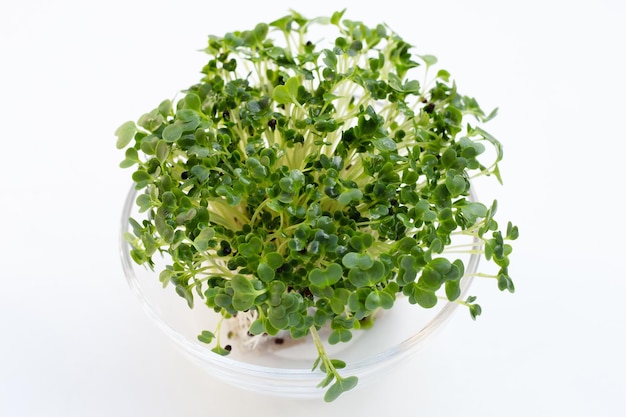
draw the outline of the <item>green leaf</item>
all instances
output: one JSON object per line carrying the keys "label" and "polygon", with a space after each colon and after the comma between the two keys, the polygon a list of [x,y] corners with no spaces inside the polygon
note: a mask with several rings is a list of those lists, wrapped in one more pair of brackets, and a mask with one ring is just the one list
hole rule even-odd
{"label": "green leaf", "polygon": [[279,184],[280,187],[284,192],[289,193],[294,193],[295,191],[294,185],[292,179],[288,177],[285,177],[280,179]]}
{"label": "green leaf", "polygon": [[269,282],[267,287],[268,291],[269,299],[269,305],[274,306],[280,305],[284,301],[283,296],[286,290],[286,285],[283,281],[275,280],[270,282]]}
{"label": "green leaf", "polygon": [[357,188],[352,188],[342,192],[337,198],[339,205],[345,206],[349,204],[353,201],[359,201],[363,198],[363,194],[361,190]]}
{"label": "green leaf", "polygon": [[358,288],[363,287],[370,287],[375,285],[381,281],[384,276],[385,272],[385,268],[382,262],[378,260],[375,260],[370,268],[366,270],[362,270],[358,268],[354,268],[349,271],[348,275],[348,279],[354,286]]}
{"label": "green leaf", "polygon": [[374,261],[368,253],[364,253],[348,252],[342,259],[342,263],[347,269],[358,268],[364,270],[371,268],[374,264]]}
{"label": "green leaf", "polygon": [[176,293],[181,297],[185,299],[189,308],[193,308],[194,304],[193,295],[189,287],[188,287],[181,285],[176,285],[175,288]]}
{"label": "green leaf", "polygon": [[207,168],[201,165],[195,165],[190,169],[190,173],[197,178],[200,183],[202,183],[206,182],[209,178],[210,174],[210,170]]}
{"label": "green leaf", "polygon": [[136,149],[132,147],[130,147],[126,149],[125,154],[125,159],[119,164],[120,168],[128,168],[132,166],[141,162],[139,158],[138,153]]}
{"label": "green leaf", "polygon": [[477,317],[481,315],[482,311],[482,309],[480,305],[478,304],[470,304],[469,307],[470,315],[473,320],[476,320]]}
{"label": "green leaf", "polygon": [[445,288],[446,296],[449,301],[453,301],[457,299],[461,295],[461,291],[460,288],[459,281],[446,281],[445,284]]}
{"label": "green leaf", "polygon": [[254,305],[254,301],[258,294],[250,280],[241,274],[236,274],[231,280],[231,286],[235,292],[232,299],[232,306],[238,311],[247,311]]}
{"label": "green leaf", "polygon": [[261,163],[258,158],[251,157],[246,160],[246,166],[248,169],[251,177],[258,180],[266,180],[268,175],[268,170],[266,166]]}
{"label": "green leaf", "polygon": [[365,301],[365,307],[369,310],[373,311],[379,308],[389,309],[393,306],[394,302],[393,296],[387,292],[375,290],[369,293]]}
{"label": "green leaf", "polygon": [[[233,188],[225,185],[221,185],[215,188],[215,192],[220,196],[225,198],[228,205],[232,206],[236,206],[240,203],[242,199],[242,195],[235,192]],[[195,168],[199,166],[193,167]],[[193,173],[193,168],[192,171]]]}
{"label": "green leaf", "polygon": [[168,158],[170,150],[170,148],[168,144],[165,140],[160,140],[157,142],[156,151],[156,156],[159,161],[159,162],[163,163]]}
{"label": "green leaf", "polygon": [[445,258],[437,258],[432,260],[425,266],[419,279],[418,283],[429,289],[436,290],[440,288],[444,281],[446,276],[452,268],[452,264]]}
{"label": "green leaf", "polygon": [[300,82],[297,77],[290,77],[284,85],[280,85],[275,87],[273,93],[273,99],[280,104],[297,103],[298,91],[299,85],[300,87]]}
{"label": "green leaf", "polygon": [[290,77],[285,83],[285,87],[286,87],[290,95],[294,98],[298,96],[298,90],[300,86],[300,80],[296,77]]}
{"label": "green leaf", "polygon": [[410,80],[404,84],[403,89],[406,93],[419,94],[420,94],[420,85],[419,81],[415,80]]}
{"label": "green leaf", "polygon": [[374,219],[378,219],[389,214],[389,207],[383,204],[379,204],[369,209],[369,213],[371,218]]}
{"label": "green leaf", "polygon": [[329,103],[339,98],[341,98],[340,96],[330,93],[324,93],[323,97],[324,101],[328,102]]}
{"label": "green leaf", "polygon": [[160,272],[159,276],[159,280],[162,284],[164,288],[166,287],[168,283],[170,283],[171,280],[174,275],[174,272],[170,269],[165,269]]}
{"label": "green leaf", "polygon": [[335,400],[342,394],[352,389],[357,386],[358,382],[358,378],[355,376],[350,376],[352,377],[342,378],[337,380],[334,384],[330,386],[325,395],[323,399],[327,402],[331,402]]}
{"label": "green leaf", "polygon": [[498,112],[498,108],[494,108],[487,116],[482,118],[482,122],[485,123],[491,120],[496,117]]}
{"label": "green leaf", "polygon": [[373,146],[380,151],[387,152],[392,152],[396,150],[397,148],[396,143],[390,138],[382,138],[373,140],[372,141]]}
{"label": "green leaf", "polygon": [[503,157],[503,148],[501,142],[499,141],[492,135],[483,129],[479,127],[474,127],[471,129],[471,133],[477,134],[481,136],[486,140],[492,144],[496,150],[496,162],[500,161]]}
{"label": "green leaf", "polygon": [[267,253],[264,257],[265,261],[269,267],[273,269],[277,269],[282,266],[284,262],[284,258],[283,257],[280,253],[276,252],[269,252],[271,253]]}
{"label": "green leaf", "polygon": [[167,243],[171,243],[173,239],[174,235],[174,230],[172,226],[168,224],[168,223],[161,215],[156,215],[154,219],[157,231],[161,236]]}
{"label": "green leaf", "polygon": [[224,347],[217,345],[219,346],[214,347],[211,351],[222,356],[226,356],[231,352],[227,349],[223,348]]}
{"label": "green leaf", "polygon": [[418,287],[417,286],[413,296],[415,300],[421,307],[426,308],[430,308],[434,307],[437,303],[437,296],[431,291],[425,290]]}
{"label": "green leaf", "polygon": [[478,218],[484,218],[487,213],[487,208],[484,204],[477,202],[465,202],[460,208],[462,215],[466,218],[470,225],[474,225]]}
{"label": "green leaf", "polygon": [[119,149],[126,147],[134,137],[137,130],[135,123],[132,121],[127,121],[120,126],[116,129],[115,134],[117,137],[116,147]]}
{"label": "green leaf", "polygon": [[259,255],[263,248],[263,243],[258,237],[254,236],[246,243],[241,244],[239,247],[239,252],[242,256],[247,257],[251,257],[255,255]]}
{"label": "green leaf", "polygon": [[184,101],[185,108],[190,109],[197,111],[201,111],[201,100],[199,96],[195,93],[190,92],[185,96]]}
{"label": "green leaf", "polygon": [[284,329],[288,327],[289,321],[287,314],[286,308],[282,304],[277,306],[271,306],[268,311],[268,319],[270,324],[275,328],[279,330]]}
{"label": "green leaf", "polygon": [[315,130],[322,133],[327,133],[336,131],[338,129],[339,125],[336,120],[329,118],[324,118],[316,121],[314,125]]}
{"label": "green leaf", "polygon": [[409,302],[412,304],[417,304],[424,308],[430,308],[434,307],[437,303],[437,297],[434,291],[425,289],[414,283],[404,286],[403,293],[409,297]]}
{"label": "green leaf", "polygon": [[275,273],[274,269],[267,264],[262,262],[258,264],[257,270],[257,274],[260,280],[264,282],[268,282],[272,281],[275,277]]}
{"label": "green leaf", "polygon": [[346,365],[347,365],[345,361],[337,359],[332,359],[330,360],[331,364],[336,368],[334,369],[342,369],[346,367]]}
{"label": "green leaf", "polygon": [[401,285],[405,285],[414,282],[417,276],[418,270],[417,262],[414,257],[410,255],[405,255],[400,258],[400,268],[398,274],[398,283]]}
{"label": "green leaf", "polygon": [[436,57],[436,56],[425,54],[427,55],[420,55],[420,58],[424,61],[428,68],[429,67],[435,65],[438,61]]}
{"label": "green leaf", "polygon": [[333,312],[337,315],[342,314],[345,310],[350,295],[350,291],[344,288],[336,288],[333,293],[333,295],[330,301],[330,306]]}
{"label": "green leaf", "polygon": [[459,259],[455,259],[457,260],[453,261],[452,265],[448,273],[446,274],[445,279],[449,281],[450,280],[459,280],[464,276],[465,272],[465,267],[464,262]]}
{"label": "green leaf", "polygon": [[206,251],[208,248],[209,241],[214,238],[215,234],[214,230],[211,228],[204,228],[196,237],[193,242],[193,246],[200,252]]}
{"label": "green leaf", "polygon": [[517,226],[515,226],[510,222],[508,222],[507,225],[506,238],[512,240],[516,240],[519,236],[519,231]]}
{"label": "green leaf", "polygon": [[[336,376],[332,373],[328,372],[324,379],[317,385],[317,388],[323,388],[327,387],[330,383],[334,381],[335,377]],[[317,361],[316,359],[316,363],[317,365],[319,361],[320,363],[320,358],[318,357]],[[321,368],[325,368],[322,363],[320,367]],[[325,373],[325,369],[321,371]],[[315,370],[316,366],[312,369]]]}
{"label": "green leaf", "polygon": [[176,123],[168,124],[164,129],[162,133],[162,138],[167,142],[171,143],[177,141],[182,136],[183,130],[180,124]]}
{"label": "green leaf", "polygon": [[445,185],[447,189],[453,197],[458,196],[464,194],[468,187],[468,183],[465,178],[461,175],[449,175],[446,179]]}
{"label": "green leaf", "polygon": [[263,320],[264,319],[257,319],[250,325],[249,332],[254,335],[260,335],[266,332],[265,326]]}
{"label": "green leaf", "polygon": [[197,336],[198,340],[204,343],[209,344],[212,342],[215,337],[215,336],[212,332],[205,330],[203,330],[200,335]]}
{"label": "green leaf", "polygon": [[507,290],[512,293],[516,292],[515,291],[514,283],[504,268],[499,272],[497,280],[498,280],[498,286],[501,291]]}
{"label": "green leaf", "polygon": [[442,153],[441,158],[441,164],[442,164],[444,168],[448,169],[452,167],[455,163],[457,160],[457,153],[455,149],[453,148],[448,148]]}
{"label": "green leaf", "polygon": [[450,78],[450,74],[447,70],[441,69],[437,72],[437,77],[445,82],[448,82]]}
{"label": "green leaf", "polygon": [[331,263],[325,270],[318,268],[314,268],[309,274],[309,279],[311,283],[317,286],[322,288],[327,287],[333,285],[339,281],[342,277],[343,273],[343,269],[340,265],[336,263]]}
{"label": "green leaf", "polygon": [[343,10],[334,12],[331,17],[330,22],[331,23],[334,25],[339,25],[340,22],[346,10],[345,7]]}
{"label": "green leaf", "polygon": [[158,107],[158,112],[164,117],[171,115],[172,109],[172,104],[171,100],[167,99],[161,102]]}
{"label": "green leaf", "polygon": [[325,65],[333,70],[337,70],[337,57],[334,52],[331,51],[327,49],[326,48],[323,52],[324,56],[323,61]]}
{"label": "green leaf", "polygon": [[345,329],[334,329],[330,334],[328,338],[329,344],[334,345],[340,343],[345,343],[349,342],[352,338],[352,331]]}
{"label": "green leaf", "polygon": [[410,218],[406,214],[402,213],[398,213],[396,216],[396,217],[407,229],[411,229],[414,226]]}

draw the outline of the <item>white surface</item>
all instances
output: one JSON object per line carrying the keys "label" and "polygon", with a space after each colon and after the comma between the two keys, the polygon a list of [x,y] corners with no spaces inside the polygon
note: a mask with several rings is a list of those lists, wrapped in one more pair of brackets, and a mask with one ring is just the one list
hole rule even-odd
{"label": "white surface", "polygon": [[[0,8],[0,222],[0,416],[180,416],[373,415],[466,416],[618,416],[623,414],[626,337],[623,204],[625,142],[624,126],[626,7],[620,0],[502,2],[470,1],[336,1],[326,9],[323,2],[160,1],[50,2],[42,1],[3,2]],[[481,184],[480,196],[499,199],[501,220],[512,219],[522,230],[512,258],[512,273],[518,289],[516,295],[500,294],[491,282],[475,287],[485,314],[475,323],[462,310],[412,361],[371,387],[349,393],[333,404],[265,398],[222,385],[190,364],[146,317],[124,281],[117,252],[118,218],[129,182],[129,172],[116,168],[123,154],[115,149],[114,129],[124,121],[135,118],[197,79],[204,57],[200,52],[207,35],[240,29],[283,15],[290,6],[313,18],[346,7],[347,17],[373,24],[383,20],[424,53],[438,55],[440,66],[450,71],[464,93],[476,96],[484,108],[500,107],[500,115],[486,127],[505,143],[504,186]]]}

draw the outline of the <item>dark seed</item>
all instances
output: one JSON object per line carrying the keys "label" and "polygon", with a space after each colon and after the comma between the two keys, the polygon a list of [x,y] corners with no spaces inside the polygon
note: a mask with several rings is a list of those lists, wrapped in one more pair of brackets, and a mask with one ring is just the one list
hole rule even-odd
{"label": "dark seed", "polygon": [[225,345],[224,348],[225,350],[230,352],[232,350],[232,346],[230,345]]}
{"label": "dark seed", "polygon": [[189,178],[189,173],[186,171],[181,173],[181,179],[185,180]]}
{"label": "dark seed", "polygon": [[275,344],[280,345],[284,343],[284,339],[282,338],[275,338],[274,340]]}

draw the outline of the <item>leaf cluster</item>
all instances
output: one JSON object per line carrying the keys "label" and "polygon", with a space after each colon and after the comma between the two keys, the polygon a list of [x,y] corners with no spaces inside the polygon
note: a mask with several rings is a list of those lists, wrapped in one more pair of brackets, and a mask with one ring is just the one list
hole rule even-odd
{"label": "leaf cluster", "polygon": [[[199,82],[186,88],[178,101],[165,100],[136,121],[125,122],[116,132],[118,148],[126,150],[122,168],[133,168],[132,179],[139,194],[136,202],[145,219],[131,219],[132,231],[126,236],[134,262],[151,266],[155,255],[167,255],[172,262],[159,273],[163,286],[171,286],[192,307],[197,299],[226,318],[254,311],[251,335],[288,333],[294,338],[313,336],[319,351],[318,366],[327,376],[320,386],[329,386],[328,401],[356,385],[356,377],[342,378],[337,371],[343,362],[327,358],[317,330],[330,327],[329,344],[351,341],[353,332],[369,323],[377,310],[392,308],[399,295],[424,308],[433,308],[441,298],[467,305],[473,318],[482,312],[474,297],[460,302],[465,265],[461,259],[451,259],[445,252],[458,234],[476,239],[470,250],[478,250],[501,269],[496,277],[500,290],[515,290],[508,272],[511,242],[519,233],[511,223],[501,232],[495,219],[496,202],[489,206],[469,198],[472,177],[491,174],[500,180],[498,164],[502,158],[502,145],[479,125],[496,115],[484,113],[475,99],[459,93],[447,70],[432,71],[436,57],[411,53],[413,47],[383,24],[373,27],[343,18],[343,11],[328,18],[308,19],[294,11],[283,18],[245,30],[210,37],[205,51],[209,57]],[[314,26],[332,32],[326,45],[308,35]],[[198,339],[211,344],[217,339],[207,330]],[[490,163],[484,163],[487,146],[494,151]],[[218,341],[215,352],[228,354]]]}

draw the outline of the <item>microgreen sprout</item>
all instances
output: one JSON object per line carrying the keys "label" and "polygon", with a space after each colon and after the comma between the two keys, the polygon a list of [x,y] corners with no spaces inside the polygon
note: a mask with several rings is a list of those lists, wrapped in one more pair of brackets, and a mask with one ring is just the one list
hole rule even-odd
{"label": "microgreen sprout", "polygon": [[[126,149],[121,168],[133,167],[132,179],[139,193],[136,202],[145,219],[131,219],[132,232],[126,235],[134,262],[153,267],[156,254],[167,255],[171,262],[158,274],[163,286],[171,286],[192,307],[199,300],[226,320],[245,313],[253,317],[248,332],[253,335],[289,334],[293,339],[312,337],[319,356],[313,367],[326,374],[319,387],[328,387],[325,399],[330,402],[357,384],[356,376],[342,377],[339,372],[346,364],[327,355],[318,330],[328,328],[328,344],[349,342],[355,330],[367,326],[378,309],[391,309],[399,296],[423,308],[433,308],[441,299],[465,305],[474,319],[482,312],[474,296],[460,301],[464,262],[450,257],[453,252],[479,253],[498,267],[494,277],[500,290],[515,291],[508,271],[512,240],[518,237],[518,229],[510,223],[502,231],[495,219],[497,203],[486,205],[470,198],[471,178],[490,175],[501,181],[498,164],[503,157],[501,144],[480,126],[497,114],[483,112],[475,99],[461,94],[445,69],[435,71],[436,57],[414,54],[410,45],[383,23],[372,27],[344,18],[344,10],[327,18],[308,19],[295,12],[270,23],[209,38],[205,52],[209,57],[199,82],[186,88],[178,101],[166,100],[137,120],[124,123],[116,132],[118,149]],[[220,354],[229,354],[230,345],[222,346],[218,329],[209,329],[197,336]],[[461,234],[475,240],[468,246],[452,247],[453,237]],[[320,29],[326,30],[328,42],[310,34]]]}

